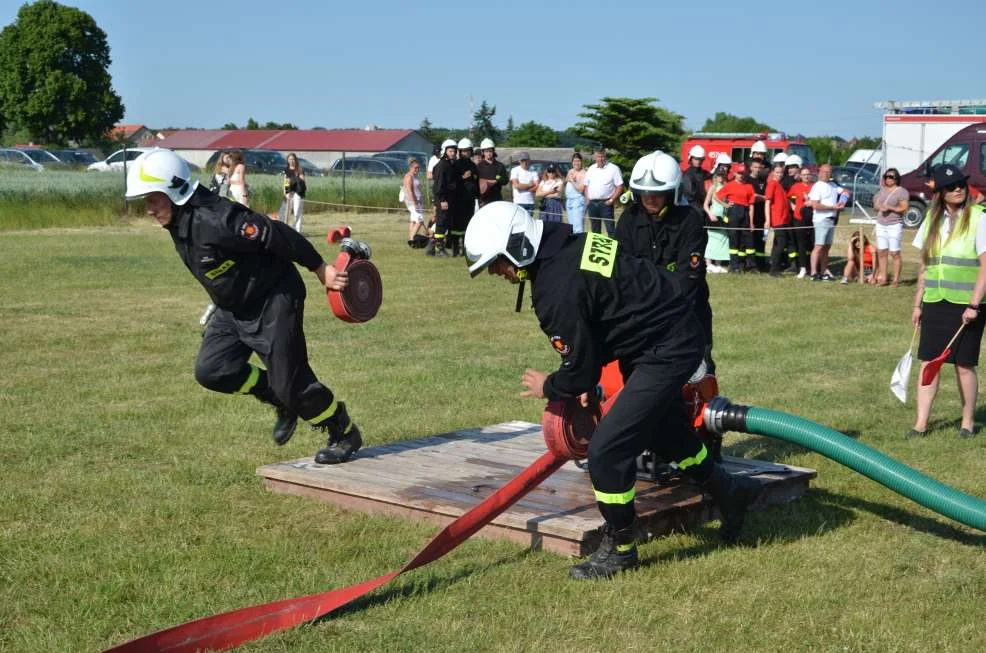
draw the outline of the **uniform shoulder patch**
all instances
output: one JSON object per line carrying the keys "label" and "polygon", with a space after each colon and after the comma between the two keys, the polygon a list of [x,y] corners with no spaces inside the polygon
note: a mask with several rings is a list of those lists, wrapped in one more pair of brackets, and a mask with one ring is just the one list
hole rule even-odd
{"label": "uniform shoulder patch", "polygon": [[239,227],[239,232],[240,236],[249,240],[255,240],[259,237],[260,231],[259,227],[254,223],[246,221]]}
{"label": "uniform shoulder patch", "polygon": [[700,267],[702,260],[702,254],[698,252],[692,252],[690,256],[690,267],[693,269],[697,269]]}
{"label": "uniform shoulder patch", "polygon": [[553,348],[562,356],[566,356],[571,353],[571,349],[561,336],[551,336],[550,341]]}

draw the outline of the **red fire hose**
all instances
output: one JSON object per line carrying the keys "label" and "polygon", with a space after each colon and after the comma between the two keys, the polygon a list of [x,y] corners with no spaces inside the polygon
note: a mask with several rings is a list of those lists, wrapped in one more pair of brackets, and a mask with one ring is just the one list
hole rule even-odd
{"label": "red fire hose", "polygon": [[577,402],[549,402],[542,421],[546,434],[550,431],[549,450],[511,481],[446,527],[410,561],[399,570],[360,584],[337,590],[245,608],[194,621],[154,633],[112,648],[106,652],[147,653],[153,652],[190,653],[203,650],[226,650],[247,642],[320,618],[387,583],[403,573],[420,567],[443,556],[483,527],[542,482],[572,457],[566,454],[584,452],[592,429],[611,404],[611,400],[602,406],[589,411],[580,407]]}
{"label": "red fire hose", "polygon": [[368,245],[359,241],[350,240],[351,230],[349,226],[341,226],[327,234],[328,245],[341,244],[341,250],[334,263],[334,268],[338,271],[347,271],[349,278],[347,286],[341,291],[327,290],[327,301],[334,315],[345,322],[360,323],[371,320],[377,313],[382,303],[382,282],[378,271],[374,264],[370,262],[370,250]]}

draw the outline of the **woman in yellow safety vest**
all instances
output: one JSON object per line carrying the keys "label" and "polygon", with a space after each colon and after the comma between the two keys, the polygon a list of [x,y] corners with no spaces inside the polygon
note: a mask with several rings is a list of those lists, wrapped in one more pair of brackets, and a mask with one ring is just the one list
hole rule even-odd
{"label": "woman in yellow safety vest", "polygon": [[[968,176],[955,166],[946,163],[934,169],[935,194],[930,208],[913,244],[921,250],[921,260],[912,319],[914,327],[922,326],[918,353],[922,372],[928,362],[941,354],[959,327],[965,323],[964,330],[952,346],[952,355],[945,361],[954,364],[962,403],[961,437],[975,436],[974,413],[978,388],[977,367],[984,324],[980,304],[986,292],[986,222],[983,218],[983,208],[972,203],[967,182]],[[939,374],[930,385],[918,388],[916,423],[907,437],[925,436],[932,405],[939,387]]]}

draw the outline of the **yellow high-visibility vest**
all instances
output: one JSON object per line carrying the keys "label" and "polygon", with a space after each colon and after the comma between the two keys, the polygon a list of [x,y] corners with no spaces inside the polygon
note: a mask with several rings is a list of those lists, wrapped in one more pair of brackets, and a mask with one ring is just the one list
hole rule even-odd
{"label": "yellow high-visibility vest", "polygon": [[[955,234],[954,220],[948,239],[939,245],[937,252],[931,253],[925,272],[924,302],[946,301],[956,304],[969,304],[980,266],[979,258],[976,252],[976,231],[983,214],[983,207],[974,204],[971,208],[968,229],[962,234]],[[930,210],[923,225],[927,239],[928,233]]]}

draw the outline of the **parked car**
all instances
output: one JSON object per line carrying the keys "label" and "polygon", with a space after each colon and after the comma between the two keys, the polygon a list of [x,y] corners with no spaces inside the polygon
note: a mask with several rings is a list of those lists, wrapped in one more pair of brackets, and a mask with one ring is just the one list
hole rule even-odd
{"label": "parked car", "polygon": [[559,175],[563,180],[567,173],[571,164],[564,162],[538,160],[531,160],[529,164],[529,170],[535,171],[539,178],[540,179],[544,179],[544,170],[550,165],[554,165],[558,171]]}
{"label": "parked car", "polygon": [[124,161],[131,162],[152,148],[136,147],[117,151],[108,156],[105,160],[92,163],[87,168],[88,171],[104,172],[113,171],[121,171],[124,166]]}
{"label": "parked car", "polygon": [[298,163],[304,172],[306,176],[325,176],[325,171],[308,160],[298,156]]}
{"label": "parked car", "polygon": [[260,174],[281,174],[287,166],[287,158],[280,152],[275,150],[232,148],[224,148],[213,153],[207,161],[205,167],[209,171],[214,170],[217,161],[221,154],[238,151],[243,153],[247,173]]}
{"label": "parked car", "polygon": [[423,152],[395,150],[373,154],[371,158],[380,158],[403,160],[405,169],[407,168],[407,159],[412,156],[418,161],[422,169],[426,169],[428,161],[431,155]]}
{"label": "parked car", "polygon": [[51,152],[63,162],[71,166],[79,166],[86,167],[91,164],[97,162],[96,158],[91,152],[84,150],[52,150]]}
{"label": "parked car", "polygon": [[[105,172],[112,171],[122,171],[124,167],[124,160],[128,163],[136,159],[142,154],[157,148],[135,147],[116,151],[103,161],[98,161],[89,165],[87,171]],[[197,173],[201,172],[200,167],[186,160],[186,164],[189,166],[191,173]]]}
{"label": "parked car", "polygon": [[861,167],[832,166],[832,181],[847,190],[851,193],[850,204],[857,202],[869,212],[872,208],[874,196],[880,191],[880,179],[877,172]]}
{"label": "parked car", "polygon": [[54,167],[63,169],[67,166],[64,162],[50,152],[44,149],[35,147],[15,147],[15,149],[27,155],[35,162],[45,167]]}
{"label": "parked car", "polygon": [[331,174],[361,175],[384,176],[396,176],[401,174],[393,161],[384,158],[362,157],[348,157],[344,159],[340,158],[333,162],[329,170]]}
{"label": "parked car", "polygon": [[23,169],[31,169],[40,172],[45,170],[44,165],[36,161],[26,153],[18,149],[12,148],[2,148],[0,151],[0,165],[15,167]]}

